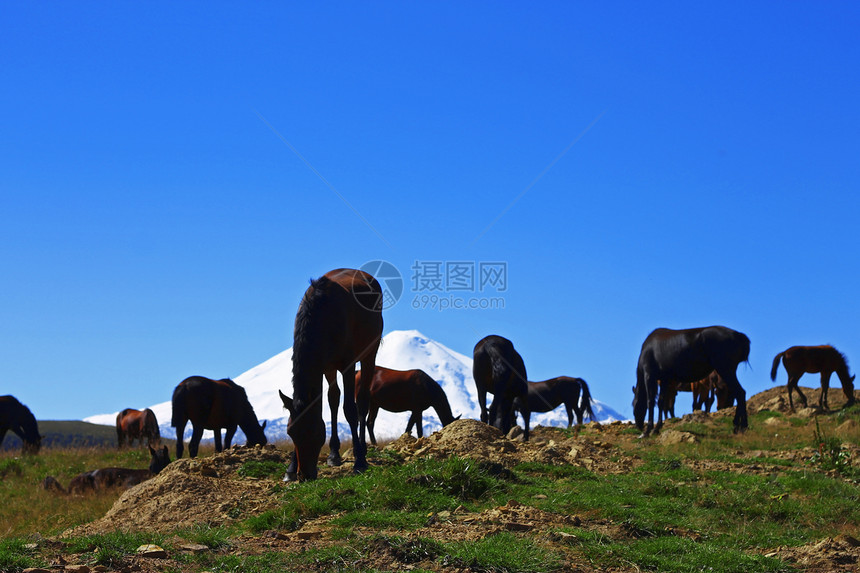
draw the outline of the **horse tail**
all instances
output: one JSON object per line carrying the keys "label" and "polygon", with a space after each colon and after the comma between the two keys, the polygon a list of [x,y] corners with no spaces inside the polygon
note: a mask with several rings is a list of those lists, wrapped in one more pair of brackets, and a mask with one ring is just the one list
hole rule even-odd
{"label": "horse tail", "polygon": [[172,398],[172,411],[171,426],[175,428],[181,425],[186,411],[186,393],[184,385],[181,384],[175,388]]}
{"label": "horse tail", "polygon": [[582,392],[581,400],[582,399],[584,403],[585,412],[588,414],[590,421],[596,421],[596,417],[592,408],[592,399],[590,393],[589,387],[585,380],[580,380],[581,384]]}
{"label": "horse tail", "polygon": [[772,381],[775,381],[779,364],[781,359],[783,358],[784,352],[780,352],[782,353],[777,354],[774,359],[770,376]]}

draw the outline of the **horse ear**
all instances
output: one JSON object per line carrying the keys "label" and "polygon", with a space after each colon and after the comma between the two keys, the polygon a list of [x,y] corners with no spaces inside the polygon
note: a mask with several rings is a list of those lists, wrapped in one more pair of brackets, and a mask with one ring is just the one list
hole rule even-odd
{"label": "horse ear", "polygon": [[282,401],[284,406],[293,416],[294,412],[293,400],[285,395],[279,390],[279,395]]}
{"label": "horse ear", "polygon": [[454,418],[455,421],[461,419],[462,415],[462,414],[459,415]]}
{"label": "horse ear", "polygon": [[153,449],[151,445],[148,445],[149,450],[152,456],[156,456],[156,450]]}
{"label": "horse ear", "polygon": [[261,425],[261,430],[264,430],[266,426],[267,422],[265,419]]}

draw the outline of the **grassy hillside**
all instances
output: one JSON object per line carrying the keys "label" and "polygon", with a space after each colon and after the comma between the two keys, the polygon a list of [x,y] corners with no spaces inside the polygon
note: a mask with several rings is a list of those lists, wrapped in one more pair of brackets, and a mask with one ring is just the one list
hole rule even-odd
{"label": "grassy hillside", "polygon": [[[455,572],[625,571],[857,571],[860,560],[860,406],[825,413],[770,410],[761,405],[779,400],[777,388],[751,409],[749,432],[733,435],[730,412],[692,415],[668,422],[661,436],[643,441],[629,424],[587,425],[581,432],[556,428],[536,428],[529,443],[506,439],[474,421],[460,421],[421,441],[403,438],[370,452],[371,470],[352,476],[349,464],[339,468],[320,467],[319,481],[288,485],[281,482],[289,448],[244,448],[214,455],[208,447],[198,460],[174,462],[161,475],[139,486],[105,517],[119,492],[76,498],[58,496],[38,489],[38,482],[49,472],[65,484],[78,470],[111,465],[144,467],[148,457],[140,450],[119,452],[105,447],[52,449],[32,458],[0,453],[0,535],[0,570],[13,572],[58,561],[155,572],[249,571],[436,571]],[[169,557],[156,560],[135,556],[136,549],[144,543],[160,544]],[[62,539],[28,545],[35,533],[50,537],[83,525]]]}

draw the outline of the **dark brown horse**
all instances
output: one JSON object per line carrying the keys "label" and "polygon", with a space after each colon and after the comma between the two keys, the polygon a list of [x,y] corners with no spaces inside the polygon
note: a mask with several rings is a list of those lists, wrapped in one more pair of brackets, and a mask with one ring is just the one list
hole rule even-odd
{"label": "dark brown horse", "polygon": [[[316,479],[319,454],[325,440],[325,425],[322,415],[322,380],[324,375],[329,385],[328,397],[332,416],[332,433],[328,463],[335,466],[341,463],[336,421],[340,395],[335,374],[341,371],[344,388],[344,413],[352,434],[355,472],[367,469],[365,435],[371,382],[375,368],[375,360],[383,330],[382,306],[383,292],[377,280],[366,272],[353,269],[336,269],[311,282],[302,299],[295,319],[292,375],[293,397],[289,398],[279,391],[282,401],[290,413],[287,431],[295,446],[293,461],[287,469],[287,479]],[[363,374],[356,385],[355,371],[357,362],[361,363]]]}
{"label": "dark brown horse", "polygon": [[214,380],[200,376],[192,376],[182,381],[174,391],[172,399],[172,419],[171,424],[176,430],[176,456],[179,460],[183,454],[184,429],[188,420],[192,423],[193,431],[189,444],[189,454],[191,458],[196,457],[204,429],[214,430],[216,452],[222,451],[221,428],[226,428],[224,447],[229,448],[238,426],[245,433],[248,446],[265,445],[267,441],[264,431],[265,423],[260,425],[244,389],[230,379]]}
{"label": "dark brown horse", "polygon": [[[652,431],[659,432],[663,420],[654,425],[654,408],[658,398],[659,383],[680,383],[697,381],[709,375],[711,371],[716,371],[730,388],[733,396],[738,401],[734,421],[735,432],[743,431],[748,425],[746,407],[745,392],[737,379],[736,372],[739,363],[749,361],[750,341],[746,335],[723,326],[712,326],[681,330],[658,328],[648,335],[642,346],[637,367],[637,383],[634,389],[633,411],[637,427],[644,432],[641,437],[649,436]],[[648,425],[644,424],[646,411],[648,415]]]}
{"label": "dark brown horse", "polygon": [[22,440],[24,454],[36,454],[40,451],[42,437],[39,433],[36,419],[28,408],[11,395],[0,396],[0,445],[9,429]]}
{"label": "dark brown horse", "polygon": [[149,445],[151,456],[149,469],[136,469],[109,467],[93,470],[79,474],[70,481],[68,489],[63,488],[53,476],[47,476],[41,483],[42,488],[48,490],[55,490],[62,493],[78,495],[100,491],[113,488],[127,489],[144,481],[156,475],[171,462],[167,446],[155,450]]}
{"label": "dark brown horse", "polygon": [[[524,406],[519,410],[524,419],[524,439],[528,441],[530,414],[528,396],[528,387],[526,371],[522,358],[508,339],[495,335],[489,335],[476,344],[473,355],[473,375],[477,390],[482,422],[490,424],[507,434],[515,423],[514,401],[517,397]],[[486,395],[489,391],[495,396],[488,412],[486,406]]]}
{"label": "dark brown horse", "polygon": [[823,408],[828,408],[827,399],[831,374],[835,372],[838,376],[842,385],[843,392],[847,399],[846,407],[854,404],[854,383],[855,376],[850,376],[845,356],[829,344],[821,346],[793,346],[775,356],[771,372],[771,380],[775,381],[779,363],[781,359],[788,374],[787,388],[789,399],[790,408],[794,408],[792,398],[792,390],[796,390],[805,408],[809,403],[797,384],[804,373],[821,373],[821,393],[818,405]]}
{"label": "dark brown horse", "polygon": [[[595,419],[589,387],[583,379],[562,376],[539,382],[528,382],[528,408],[530,412],[550,412],[563,403],[568,417],[568,427],[573,426],[574,413],[576,414],[577,424],[582,426],[584,414],[588,414],[591,419]],[[514,402],[516,411],[521,411],[521,404],[518,397]]]}
{"label": "dark brown horse", "polygon": [[[371,443],[376,446],[376,439],[374,433],[375,421],[380,408],[393,412],[411,412],[405,433],[409,434],[414,425],[419,438],[423,438],[423,425],[422,412],[433,406],[443,427],[455,421],[447,396],[440,385],[422,370],[417,369],[402,371],[376,366],[370,389],[370,403],[367,421],[367,427]],[[356,375],[356,385],[360,382],[361,370]]]}
{"label": "dark brown horse", "polygon": [[141,410],[126,408],[117,415],[116,424],[118,448],[122,448],[126,443],[130,448],[134,439],[138,440],[138,445],[142,448],[144,437],[147,441],[147,445],[160,445],[160,432],[157,420],[153,411],[148,408]]}

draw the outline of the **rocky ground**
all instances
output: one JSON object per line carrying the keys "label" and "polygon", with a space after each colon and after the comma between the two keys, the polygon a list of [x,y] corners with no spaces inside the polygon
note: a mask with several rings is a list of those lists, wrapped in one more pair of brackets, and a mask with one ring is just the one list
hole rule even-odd
{"label": "rocky ground", "polygon": [[[284,486],[279,481],[241,477],[236,471],[248,460],[272,461],[287,464],[288,452],[273,446],[250,448],[239,447],[207,458],[177,460],[154,478],[126,491],[103,518],[65,533],[61,538],[121,530],[166,532],[199,524],[224,525],[277,506]],[[523,442],[515,431],[508,436],[474,420],[460,420],[421,440],[405,435],[384,447],[398,453],[405,460],[422,457],[444,458],[453,454],[491,464],[501,470],[532,460],[553,465],[570,464],[603,474],[626,472],[643,462],[635,455],[636,434],[627,423],[591,424],[588,432],[573,437],[555,428],[534,428],[530,442]],[[561,548],[575,546],[575,536],[556,533],[560,527],[577,527],[597,531],[611,538],[627,538],[636,535],[621,525],[589,516],[554,514],[515,501],[475,514],[462,508],[429,516],[425,527],[411,533],[367,531],[368,539],[379,533],[445,541],[478,539],[499,531],[528,532],[550,545]],[[860,562],[860,541],[846,535],[799,547],[775,547],[766,552],[811,571],[856,571]],[[237,540],[231,550],[244,555],[273,550],[301,551],[332,543],[327,534],[329,516],[306,523],[298,532],[271,532]],[[360,569],[397,570],[419,568],[441,571],[468,571],[461,567],[404,556],[402,550],[379,541],[355,566]],[[749,411],[788,411],[784,387],[776,387],[750,398]],[[132,557],[123,569],[131,571],[159,571],[176,566],[170,555]],[[707,460],[690,462],[694,468],[744,472],[774,472],[767,464],[745,464]],[[812,450],[736,452],[754,458],[810,458]],[[61,540],[43,540],[57,548],[56,569],[88,571],[73,565],[84,557],[62,554]],[[693,441],[697,436],[674,429],[671,421],[657,439],[662,443]],[[682,422],[712,423],[720,417],[733,415],[733,408],[713,414],[696,413],[683,417]],[[352,471],[349,462],[338,468],[321,467],[320,480]],[[594,571],[589,565],[571,559],[568,571]],[[789,427],[784,418],[767,419],[777,436],[781,426]],[[839,389],[831,392],[831,408],[839,407],[844,400]],[[207,549],[177,541],[180,551],[201,551]],[[816,408],[795,411],[791,416],[815,416]],[[811,403],[817,403],[817,390],[807,391]],[[676,531],[677,535],[696,536],[694,532]],[[371,464],[387,462],[370,458]]]}

